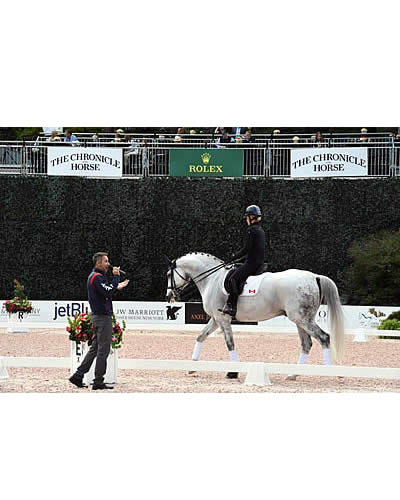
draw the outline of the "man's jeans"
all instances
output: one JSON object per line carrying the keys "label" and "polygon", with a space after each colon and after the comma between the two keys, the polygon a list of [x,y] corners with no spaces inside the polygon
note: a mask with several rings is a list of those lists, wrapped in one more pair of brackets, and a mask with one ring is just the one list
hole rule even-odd
{"label": "man's jeans", "polygon": [[113,328],[112,321],[112,316],[104,315],[92,315],[92,323],[94,327],[94,335],[92,344],[89,350],[81,364],[77,370],[77,374],[82,377],[89,371],[94,360],[97,356],[96,362],[94,384],[100,384],[104,383],[104,376],[106,372],[107,360],[109,354]]}

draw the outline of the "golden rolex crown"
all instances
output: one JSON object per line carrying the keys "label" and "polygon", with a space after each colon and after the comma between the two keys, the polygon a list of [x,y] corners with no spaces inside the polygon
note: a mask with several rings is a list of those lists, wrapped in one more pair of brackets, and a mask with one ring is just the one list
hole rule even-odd
{"label": "golden rolex crown", "polygon": [[203,153],[202,155],[201,153],[201,157],[204,163],[207,164],[209,163],[211,156],[211,154],[207,153]]}

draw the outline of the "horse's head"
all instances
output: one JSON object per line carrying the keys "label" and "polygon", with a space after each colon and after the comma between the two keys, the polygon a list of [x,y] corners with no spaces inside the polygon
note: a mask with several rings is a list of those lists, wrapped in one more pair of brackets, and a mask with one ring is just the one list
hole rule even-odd
{"label": "horse's head", "polygon": [[175,300],[179,300],[183,287],[189,283],[190,278],[186,277],[185,270],[181,266],[177,265],[177,259],[171,261],[168,257],[165,256],[167,263],[169,268],[167,274],[167,291],[166,298],[167,302],[174,302]]}

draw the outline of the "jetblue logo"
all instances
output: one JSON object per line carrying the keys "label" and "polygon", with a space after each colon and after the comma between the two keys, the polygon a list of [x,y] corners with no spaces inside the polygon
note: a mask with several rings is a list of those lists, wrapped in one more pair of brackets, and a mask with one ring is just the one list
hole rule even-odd
{"label": "jetblue logo", "polygon": [[60,318],[71,317],[75,316],[75,313],[79,315],[84,312],[87,313],[89,312],[88,309],[82,301],[81,303],[75,302],[69,303],[65,306],[58,306],[57,302],[55,302],[54,313],[53,321],[60,317]]}

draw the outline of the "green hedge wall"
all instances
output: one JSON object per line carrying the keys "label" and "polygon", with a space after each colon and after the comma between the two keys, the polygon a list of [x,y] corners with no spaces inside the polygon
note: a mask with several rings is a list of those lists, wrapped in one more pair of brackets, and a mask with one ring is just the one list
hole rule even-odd
{"label": "green hedge wall", "polygon": [[264,214],[264,225],[267,235],[268,260],[273,271],[295,268],[306,269],[329,276],[336,281],[342,294],[350,294],[344,287],[344,273],[350,262],[348,250],[354,240],[382,229],[398,230],[400,226],[400,183],[398,179],[325,179],[321,180],[223,179],[150,178],[138,180],[96,180],[68,177],[0,176],[1,236],[0,298],[8,298],[13,290],[13,279],[18,278],[23,283],[30,298],[38,300],[65,299],[86,299],[86,278],[91,269],[91,254],[101,250],[109,251],[111,262],[130,272],[131,285],[117,296],[122,300],[163,300],[166,290],[164,253],[171,257],[178,257],[190,251],[204,251],[224,259],[242,247],[246,227],[241,216],[248,204],[259,204]]}

